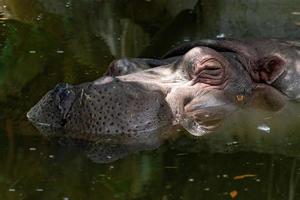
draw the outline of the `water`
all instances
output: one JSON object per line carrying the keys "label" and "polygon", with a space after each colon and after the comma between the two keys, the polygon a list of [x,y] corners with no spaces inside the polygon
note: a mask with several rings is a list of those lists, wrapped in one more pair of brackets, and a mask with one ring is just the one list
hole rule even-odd
{"label": "water", "polygon": [[9,0],[0,2],[0,158],[0,199],[160,199],[164,200],[173,199],[284,199],[295,200],[300,198],[300,188],[299,181],[300,167],[299,106],[289,102],[282,112],[271,113],[242,110],[226,120],[223,127],[216,133],[196,140],[184,134],[167,142],[156,150],[145,151],[133,154],[112,163],[98,164],[88,157],[86,152],[75,146],[58,145],[41,136],[25,119],[25,113],[43,94],[59,82],[79,83],[96,79],[104,72],[107,66],[113,59],[128,56],[145,56],[156,57],[161,55],[173,46],[183,41],[189,41],[198,38],[233,37],[272,37],[290,39],[298,39],[300,32],[300,5],[298,0],[238,1],[205,0],[141,1],[56,0]]}

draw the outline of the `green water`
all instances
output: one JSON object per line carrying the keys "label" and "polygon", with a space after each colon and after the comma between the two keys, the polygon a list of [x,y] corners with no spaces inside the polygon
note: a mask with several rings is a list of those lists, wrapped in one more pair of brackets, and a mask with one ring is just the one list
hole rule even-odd
{"label": "green water", "polygon": [[[47,91],[59,82],[66,82],[74,84],[93,80],[101,76],[110,62],[115,58],[144,56],[149,57],[157,57],[180,42],[202,38],[214,38],[218,36],[298,39],[300,34],[300,2],[296,0],[254,0],[228,1],[216,0],[148,0],[0,0],[0,164],[0,199],[70,199],[159,199],[163,200],[178,199],[204,200],[219,199],[238,199],[295,200],[300,199],[300,133],[300,111],[297,104],[288,103],[282,111],[275,113],[257,113],[251,110],[245,110],[227,119],[222,128],[215,134],[195,140],[183,133],[181,137],[172,138],[156,150],[139,152],[108,164],[99,164],[88,158],[85,152],[77,148],[58,145],[53,143],[41,135],[25,118],[25,113]],[[270,128],[270,132],[258,130],[258,127],[265,124]]]}

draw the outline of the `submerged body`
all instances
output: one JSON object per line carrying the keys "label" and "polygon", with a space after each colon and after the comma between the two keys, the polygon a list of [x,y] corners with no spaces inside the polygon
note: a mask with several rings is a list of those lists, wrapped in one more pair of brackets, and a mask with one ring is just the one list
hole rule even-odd
{"label": "submerged body", "polygon": [[120,135],[125,137],[138,139],[143,136],[168,130],[173,127],[181,126],[194,135],[200,136],[215,130],[228,115],[241,107],[249,105],[265,109],[278,110],[284,105],[284,99],[298,100],[300,96],[300,43],[272,40],[266,40],[244,41],[228,39],[220,40],[203,40],[191,43],[187,43],[172,50],[160,59],[127,58],[115,61],[111,64],[105,76],[95,81],[74,86],[67,84],[60,84],[46,94],[27,114],[28,119],[34,123],[37,128],[44,132],[73,132],[88,133],[92,135]]}

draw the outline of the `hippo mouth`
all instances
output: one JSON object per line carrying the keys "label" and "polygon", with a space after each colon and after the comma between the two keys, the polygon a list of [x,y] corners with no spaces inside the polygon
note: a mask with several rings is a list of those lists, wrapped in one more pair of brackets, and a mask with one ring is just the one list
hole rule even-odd
{"label": "hippo mouth", "polygon": [[34,124],[38,126],[45,127],[52,127],[54,126],[48,123],[46,123],[40,122],[31,117],[30,112],[30,111],[26,113],[26,116],[29,121]]}
{"label": "hippo mouth", "polygon": [[60,134],[64,131],[63,126],[64,125],[57,124],[53,124],[36,120],[30,117],[30,114],[26,113],[28,114],[26,115],[28,119],[39,132],[46,136],[53,136],[59,134]]}
{"label": "hippo mouth", "polygon": [[59,129],[63,128],[64,124],[52,124],[45,122],[41,122],[31,117],[30,112],[29,110],[26,115],[27,119],[37,127],[48,128]]}

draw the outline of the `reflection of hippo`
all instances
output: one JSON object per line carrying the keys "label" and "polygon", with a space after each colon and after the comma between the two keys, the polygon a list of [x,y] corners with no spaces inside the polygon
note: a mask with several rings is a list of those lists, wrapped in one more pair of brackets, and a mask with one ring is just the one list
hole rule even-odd
{"label": "reflection of hippo", "polygon": [[300,45],[294,42],[282,42],[273,40],[255,41],[243,41],[224,39],[220,40],[204,40],[197,42],[185,44],[168,52],[162,59],[123,59],[113,62],[104,77],[94,81],[74,86],[67,84],[60,84],[50,91],[28,112],[27,117],[42,131],[53,131],[62,130],[70,132],[76,132],[107,135],[125,135],[130,138],[159,131],[163,131],[173,126],[182,126],[194,135],[202,135],[215,129],[226,116],[241,106],[249,104],[270,109],[279,109],[283,104],[284,96],[293,99],[297,99],[300,92]]}

